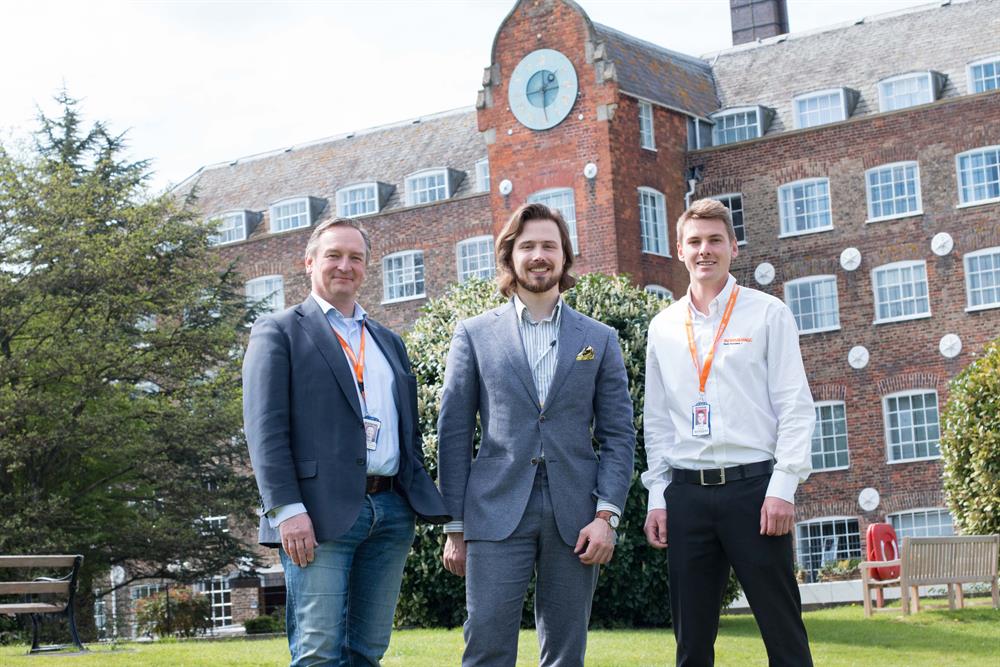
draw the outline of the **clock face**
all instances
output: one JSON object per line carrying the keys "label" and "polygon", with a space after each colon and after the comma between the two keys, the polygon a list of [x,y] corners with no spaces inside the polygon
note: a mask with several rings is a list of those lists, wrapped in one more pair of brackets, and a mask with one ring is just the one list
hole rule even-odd
{"label": "clock face", "polygon": [[508,99],[511,110],[520,123],[533,130],[544,130],[555,126],[568,115],[576,100],[578,89],[577,77],[572,64],[566,56],[552,49],[539,49],[525,56],[515,68],[511,76],[508,91]]}

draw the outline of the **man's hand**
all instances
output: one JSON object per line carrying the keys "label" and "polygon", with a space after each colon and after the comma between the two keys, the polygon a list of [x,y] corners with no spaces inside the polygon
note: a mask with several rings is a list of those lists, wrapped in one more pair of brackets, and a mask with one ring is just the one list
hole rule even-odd
{"label": "man's hand", "polygon": [[314,548],[319,545],[316,541],[312,523],[307,513],[302,513],[291,517],[281,522],[279,526],[282,547],[289,556],[294,564],[300,567],[304,567],[314,560]]}
{"label": "man's hand", "polygon": [[663,549],[668,546],[667,537],[667,511],[664,509],[654,509],[648,512],[644,527],[644,532],[649,545],[658,549]]}
{"label": "man's hand", "polygon": [[603,565],[611,561],[615,544],[614,532],[609,523],[601,518],[596,518],[581,530],[573,552],[578,554],[581,562],[586,565]]}
{"label": "man's hand", "polygon": [[451,573],[461,577],[465,577],[466,571],[467,547],[464,538],[464,533],[460,532],[446,533],[446,542],[444,546],[442,559],[445,568]]}
{"label": "man's hand", "polygon": [[794,505],[782,499],[771,496],[766,496],[761,509],[760,520],[760,535],[777,536],[784,535],[790,532],[794,523]]}

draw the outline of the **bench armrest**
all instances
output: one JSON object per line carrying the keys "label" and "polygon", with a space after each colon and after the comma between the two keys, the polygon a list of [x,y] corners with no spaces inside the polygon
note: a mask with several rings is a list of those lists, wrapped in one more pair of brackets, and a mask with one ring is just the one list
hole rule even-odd
{"label": "bench armrest", "polygon": [[864,561],[858,564],[859,569],[871,569],[875,568],[899,566],[901,565],[901,559],[893,559],[895,560],[883,561]]}

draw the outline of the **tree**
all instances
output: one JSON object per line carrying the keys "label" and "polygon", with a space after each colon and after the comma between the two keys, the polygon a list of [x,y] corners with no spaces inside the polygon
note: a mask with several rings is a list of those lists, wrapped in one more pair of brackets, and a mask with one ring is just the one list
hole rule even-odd
{"label": "tree", "polygon": [[942,415],[941,451],[944,465],[944,489],[948,505],[961,532],[965,534],[994,534],[1000,532],[1000,337],[987,345],[981,355],[952,380],[949,386],[949,398]]}
{"label": "tree", "polygon": [[18,159],[0,146],[0,553],[83,553],[85,558],[80,591],[91,591],[95,574],[127,562],[130,581],[147,576],[194,580],[251,555],[236,533],[201,519],[206,516],[245,515],[257,503],[241,429],[239,351],[249,314],[233,268],[217,269],[209,249],[210,228],[167,194],[152,197],[145,188],[149,163],[124,161],[125,141],[98,122],[85,131],[76,100],[63,93],[57,97],[62,113],[57,119],[41,115],[34,152]]}
{"label": "tree", "polygon": [[[619,529],[619,541],[611,564],[602,568],[592,608],[592,623],[596,626],[662,626],[670,623],[666,553],[647,546],[642,530],[646,514],[647,494],[639,478],[646,465],[642,428],[646,334],[650,320],[665,306],[662,300],[632,285],[626,276],[592,274],[581,277],[576,286],[564,294],[565,302],[579,311],[617,329],[628,376],[638,439],[633,482]],[[418,406],[426,460],[431,476],[436,477],[436,426],[446,358],[454,328],[460,320],[477,315],[504,302],[492,283],[473,281],[452,288],[446,295],[429,303],[405,339],[418,383]],[[418,526],[414,549],[406,568],[397,615],[399,624],[434,626],[455,626],[463,622],[465,615],[464,581],[444,571],[440,559],[443,539],[440,527]],[[527,626],[533,622],[530,591],[523,620]],[[732,579],[725,599],[730,602],[739,591]]]}

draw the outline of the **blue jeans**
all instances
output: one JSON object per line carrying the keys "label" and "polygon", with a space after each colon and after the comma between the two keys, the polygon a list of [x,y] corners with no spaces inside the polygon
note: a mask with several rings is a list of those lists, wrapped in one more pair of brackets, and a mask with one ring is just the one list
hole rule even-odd
{"label": "blue jeans", "polygon": [[286,606],[287,628],[292,667],[320,665],[355,666],[377,666],[388,646],[406,558],[414,540],[414,513],[406,501],[393,490],[366,496],[357,520],[348,532],[335,540],[322,543],[316,549],[314,561],[305,567],[295,566],[283,549],[279,550],[285,574],[287,595]]}

